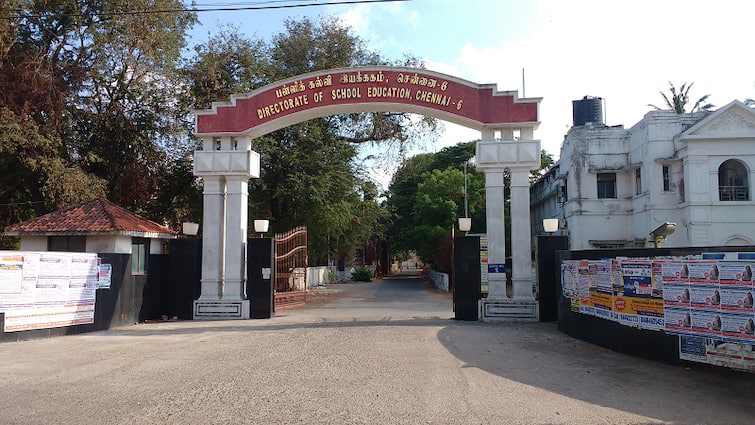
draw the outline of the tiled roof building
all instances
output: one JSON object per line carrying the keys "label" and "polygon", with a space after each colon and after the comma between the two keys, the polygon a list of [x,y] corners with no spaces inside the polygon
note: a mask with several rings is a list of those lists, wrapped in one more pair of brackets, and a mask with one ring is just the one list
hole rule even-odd
{"label": "tiled roof building", "polygon": [[11,225],[5,228],[5,234],[9,236],[32,236],[99,235],[123,235],[152,238],[173,238],[177,235],[175,231],[134,214],[102,198],[98,198],[61,210],[52,212],[28,221]]}

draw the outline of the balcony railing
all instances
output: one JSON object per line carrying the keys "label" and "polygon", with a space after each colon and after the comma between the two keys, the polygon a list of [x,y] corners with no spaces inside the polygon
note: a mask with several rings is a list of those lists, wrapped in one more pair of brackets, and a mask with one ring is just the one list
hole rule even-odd
{"label": "balcony railing", "polygon": [[720,201],[749,201],[749,187],[743,186],[719,186],[719,197]]}

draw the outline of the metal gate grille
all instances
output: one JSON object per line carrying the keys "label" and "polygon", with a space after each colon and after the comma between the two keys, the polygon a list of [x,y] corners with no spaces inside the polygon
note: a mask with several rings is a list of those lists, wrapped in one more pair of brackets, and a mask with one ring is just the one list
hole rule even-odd
{"label": "metal gate grille", "polygon": [[275,235],[275,284],[274,307],[276,311],[305,305],[307,284],[306,279],[307,255],[307,228],[302,226],[293,229],[287,232]]}

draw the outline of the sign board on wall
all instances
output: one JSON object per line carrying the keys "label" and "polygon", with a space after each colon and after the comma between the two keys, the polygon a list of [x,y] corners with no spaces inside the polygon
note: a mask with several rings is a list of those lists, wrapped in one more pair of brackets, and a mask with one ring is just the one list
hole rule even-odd
{"label": "sign board on wall", "polygon": [[9,332],[67,326],[94,322],[94,310],[99,268],[99,260],[96,254],[81,253],[0,251],[0,310],[4,315],[4,331]]}

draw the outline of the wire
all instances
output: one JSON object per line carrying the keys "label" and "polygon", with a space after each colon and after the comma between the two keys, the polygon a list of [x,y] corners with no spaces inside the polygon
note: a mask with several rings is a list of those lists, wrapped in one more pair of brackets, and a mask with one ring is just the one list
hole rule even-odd
{"label": "wire", "polygon": [[[159,10],[134,10],[114,12],[72,13],[61,13],[56,16],[76,17],[93,16],[118,16],[148,14],[175,13],[182,12],[193,12],[197,13],[204,12],[245,11],[282,9],[324,6],[377,3],[400,2],[411,1],[409,0],[336,0],[324,2],[313,2],[289,4],[273,4],[276,3],[285,3],[287,0],[277,0],[279,1],[254,2],[252,6],[232,6],[235,4],[251,4],[249,3],[227,3],[229,6],[221,7],[207,5],[202,7],[198,5],[193,8],[161,9]],[[18,13],[16,16],[9,16],[0,18],[1,19],[32,18],[40,18],[46,16],[41,14],[33,15],[24,15],[22,10],[17,9],[12,12]]]}

